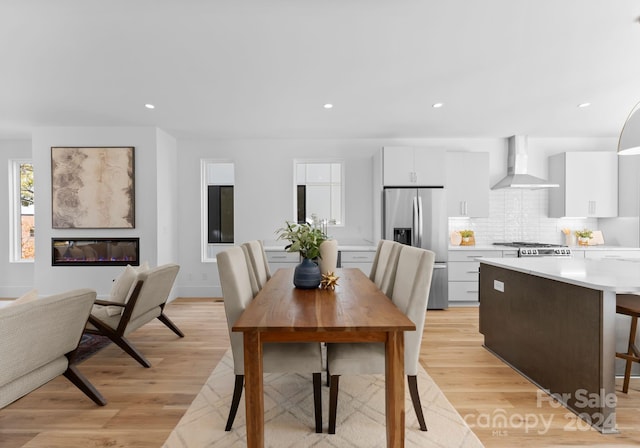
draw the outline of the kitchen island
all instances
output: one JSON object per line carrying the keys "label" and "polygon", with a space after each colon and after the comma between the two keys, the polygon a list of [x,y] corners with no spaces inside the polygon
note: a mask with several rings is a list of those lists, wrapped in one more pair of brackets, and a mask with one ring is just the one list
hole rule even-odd
{"label": "kitchen island", "polygon": [[484,346],[602,433],[616,432],[615,358],[616,334],[616,293],[640,292],[640,260],[608,259],[544,258],[486,258],[480,260],[480,331],[484,336]]}

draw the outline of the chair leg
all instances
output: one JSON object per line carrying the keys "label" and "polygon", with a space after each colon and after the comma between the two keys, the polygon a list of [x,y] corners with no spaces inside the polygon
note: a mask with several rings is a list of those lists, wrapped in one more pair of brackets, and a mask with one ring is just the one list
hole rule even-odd
{"label": "chair leg", "polygon": [[408,375],[407,377],[410,394],[414,408],[421,431],[426,431],[428,430],[425,422],[422,409],[418,390],[417,379],[417,375]]}
{"label": "chair leg", "polygon": [[322,393],[321,389],[322,387],[321,383],[322,383],[321,373],[318,372],[313,374],[314,403],[315,423],[316,427],[315,432],[318,433],[322,433]]}
{"label": "chair leg", "polygon": [[98,330],[89,330],[85,329],[85,332],[95,334],[99,334],[107,337],[137,361],[144,367],[148,368],[152,366],[150,363],[127,339],[114,331],[99,320],[90,315],[87,321],[92,324]]}
{"label": "chair leg", "polygon": [[339,375],[331,375],[330,380],[330,392],[329,415],[329,428],[328,430],[329,434],[335,434],[336,428],[337,405],[337,401],[339,388]]}
{"label": "chair leg", "polygon": [[620,357],[626,360],[626,364],[623,385],[622,393],[628,393],[631,372],[632,366],[632,362],[637,361],[639,355],[638,350],[635,346],[635,341],[637,329],[638,317],[632,317],[631,324],[628,347],[628,350],[625,357],[625,355],[616,354],[616,356]]}
{"label": "chair leg", "polygon": [[182,338],[184,335],[180,329],[163,313],[162,312],[158,318],[162,323],[163,323],[177,335]]}
{"label": "chair leg", "polygon": [[151,368],[151,363],[124,337],[113,337],[110,335],[108,335],[110,339],[144,367],[147,368]]}
{"label": "chair leg", "polygon": [[78,370],[76,366],[69,364],[67,370],[62,374],[68,379],[86,395],[98,405],[103,406],[107,404],[107,401],[82,373]]}
{"label": "chair leg", "polygon": [[228,418],[225,429],[225,431],[230,431],[232,427],[238,408],[243,389],[244,375],[236,375],[233,395],[232,402]]}

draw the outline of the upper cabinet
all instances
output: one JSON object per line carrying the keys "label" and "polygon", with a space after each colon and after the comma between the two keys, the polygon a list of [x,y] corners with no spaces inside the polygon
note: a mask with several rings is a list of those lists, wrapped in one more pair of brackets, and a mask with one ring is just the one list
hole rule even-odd
{"label": "upper cabinet", "polygon": [[489,198],[490,192],[489,181],[489,152],[446,152],[446,182],[448,213],[448,217],[489,217]]}
{"label": "upper cabinet", "polygon": [[445,149],[420,148],[416,147],[383,147],[383,186],[444,186],[445,182]]}
{"label": "upper cabinet", "polygon": [[618,157],[616,152],[609,151],[607,152],[566,152],[549,157],[549,173],[550,181],[558,183],[561,187],[550,189],[549,200],[549,217],[616,217],[618,213]]}

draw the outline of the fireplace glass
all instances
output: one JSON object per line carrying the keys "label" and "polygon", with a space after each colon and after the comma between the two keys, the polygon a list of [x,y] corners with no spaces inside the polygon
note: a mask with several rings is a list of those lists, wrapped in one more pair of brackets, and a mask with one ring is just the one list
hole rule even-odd
{"label": "fireplace glass", "polygon": [[72,239],[52,238],[52,266],[124,266],[128,265],[139,266],[139,238],[78,238]]}

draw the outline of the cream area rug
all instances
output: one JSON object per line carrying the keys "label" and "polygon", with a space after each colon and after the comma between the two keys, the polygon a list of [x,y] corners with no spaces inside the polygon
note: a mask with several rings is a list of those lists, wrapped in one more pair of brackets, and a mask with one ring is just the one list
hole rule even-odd
{"label": "cream area rug", "polygon": [[[328,416],[329,388],[323,385],[323,420],[324,432],[320,434],[315,433],[312,380],[311,375],[283,374],[264,374],[265,446],[277,448],[302,447],[367,447],[386,447],[384,384],[384,375],[355,375],[341,376],[338,403],[336,434],[327,434]],[[234,384],[233,361],[229,350],[214,370],[206,383],[165,443],[164,448],[246,447],[245,404],[243,394],[232,430],[228,433],[224,430],[230,406]],[[405,400],[406,428],[405,447],[475,448],[483,445],[465,423],[424,369],[420,368],[418,379],[419,390],[428,431],[420,431],[407,387]]]}

